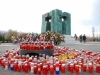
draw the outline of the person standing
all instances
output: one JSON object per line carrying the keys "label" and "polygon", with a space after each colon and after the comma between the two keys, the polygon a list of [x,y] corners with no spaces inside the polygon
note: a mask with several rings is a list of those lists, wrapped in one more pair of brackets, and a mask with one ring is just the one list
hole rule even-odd
{"label": "person standing", "polygon": [[80,42],[82,43],[82,38],[83,40],[82,35],[82,33],[79,37]]}
{"label": "person standing", "polygon": [[84,33],[83,38],[83,42],[86,43],[86,37]]}
{"label": "person standing", "polygon": [[14,42],[14,38],[15,38],[13,34],[12,33],[11,40],[13,42]]}
{"label": "person standing", "polygon": [[77,35],[75,33],[74,37],[76,41],[77,39]]}

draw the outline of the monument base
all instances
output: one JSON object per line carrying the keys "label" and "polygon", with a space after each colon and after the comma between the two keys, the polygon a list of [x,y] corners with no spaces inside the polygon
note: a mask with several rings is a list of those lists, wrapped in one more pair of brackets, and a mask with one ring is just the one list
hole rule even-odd
{"label": "monument base", "polygon": [[79,43],[79,41],[75,40],[75,38],[70,35],[63,35],[64,37],[65,42],[62,42],[61,45],[64,44],[66,44],[71,43],[69,44],[74,43]]}
{"label": "monument base", "polygon": [[22,50],[18,51],[20,52],[20,55],[25,55],[30,53],[43,54],[51,56],[53,54],[54,50],[55,49],[50,49],[52,50]]}

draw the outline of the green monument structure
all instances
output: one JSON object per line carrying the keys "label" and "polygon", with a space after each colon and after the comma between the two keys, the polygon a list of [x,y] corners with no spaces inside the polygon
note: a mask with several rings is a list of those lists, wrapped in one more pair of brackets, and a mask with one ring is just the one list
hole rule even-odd
{"label": "green monument structure", "polygon": [[58,9],[54,9],[56,10],[53,10],[47,13],[42,15],[42,22],[41,33],[43,33],[47,31],[57,32],[58,33],[66,35],[71,35],[71,14],[67,12],[62,12],[62,11]]}

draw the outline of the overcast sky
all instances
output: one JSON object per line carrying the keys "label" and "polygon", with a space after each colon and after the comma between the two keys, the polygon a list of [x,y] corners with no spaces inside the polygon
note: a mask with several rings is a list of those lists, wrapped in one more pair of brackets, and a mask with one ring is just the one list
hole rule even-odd
{"label": "overcast sky", "polygon": [[100,0],[0,0],[0,30],[4,30],[6,31],[10,29],[11,29],[24,32],[35,32],[40,33],[41,31],[42,18],[42,14],[43,14],[50,11],[54,9],[59,9],[65,12],[67,12],[71,13],[71,35],[73,36],[75,34],[79,35],[82,34],[86,34],[87,36],[91,36],[92,34],[92,28],[94,25],[96,32],[96,34],[99,33],[100,29]]}

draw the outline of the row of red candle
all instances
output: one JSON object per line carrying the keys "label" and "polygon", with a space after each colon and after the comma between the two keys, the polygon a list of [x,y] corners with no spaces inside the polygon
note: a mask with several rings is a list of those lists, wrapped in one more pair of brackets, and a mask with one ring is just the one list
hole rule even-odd
{"label": "row of red candle", "polygon": [[20,49],[23,50],[41,50],[45,49],[46,50],[53,49],[53,45],[49,45],[45,46],[41,45],[42,46],[36,45],[20,45]]}
{"label": "row of red candle", "polygon": [[20,49],[23,50],[42,50],[43,48],[48,49],[53,49],[53,45],[49,42],[24,42],[20,44]]}
{"label": "row of red candle", "polygon": [[[4,69],[7,64],[8,67],[8,64],[13,65],[14,71],[22,72],[20,71],[23,70],[23,72],[27,73],[32,69],[33,69],[33,73],[35,74],[40,73],[43,71],[43,73],[47,74],[47,73],[49,70],[51,74],[54,73],[54,72],[56,69],[57,66],[59,68],[59,72],[60,71],[63,73],[65,73],[67,68],[69,69],[67,70],[71,73],[74,73],[75,70],[76,74],[79,74],[81,68],[82,69],[84,73],[85,72],[88,70],[88,72],[92,74],[93,72],[93,67],[92,63],[89,63],[88,66],[84,64],[85,65],[80,66],[79,64],[75,64],[71,63],[66,65],[66,63],[61,63],[51,64],[47,64],[43,65],[42,62],[40,65],[40,62],[37,66],[37,64],[32,65],[32,64],[28,62],[26,63],[22,62],[24,63],[20,64],[22,63],[18,64],[17,62],[10,62],[10,63],[5,60],[1,59],[3,60],[0,59],[0,65],[3,66]],[[100,64],[97,64],[96,67],[96,72],[99,73],[100,73]],[[35,68],[30,68],[33,67]]]}

